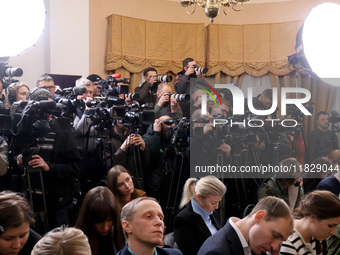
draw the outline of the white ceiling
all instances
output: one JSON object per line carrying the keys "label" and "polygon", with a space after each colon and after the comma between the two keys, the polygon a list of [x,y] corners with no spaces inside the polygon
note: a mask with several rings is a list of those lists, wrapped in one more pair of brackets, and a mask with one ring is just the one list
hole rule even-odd
{"label": "white ceiling", "polygon": [[[280,2],[293,1],[297,1],[295,0],[250,0],[247,2],[244,3],[247,4],[256,4],[267,3]],[[164,0],[167,1],[174,1],[178,2],[178,0]]]}

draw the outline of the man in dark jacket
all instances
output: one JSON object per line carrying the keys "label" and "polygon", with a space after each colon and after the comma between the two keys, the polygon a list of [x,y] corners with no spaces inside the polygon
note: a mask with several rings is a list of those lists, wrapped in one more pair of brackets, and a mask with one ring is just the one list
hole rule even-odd
{"label": "man in dark jacket", "polygon": [[182,254],[178,249],[161,248],[156,246],[162,245],[163,241],[164,223],[163,221],[164,217],[163,212],[161,207],[155,199],[148,197],[142,197],[131,201],[123,207],[121,214],[122,227],[124,232],[127,236],[127,245],[117,254],[120,255],[145,254],[174,255],[180,255]]}
{"label": "man in dark jacket", "polygon": [[[50,227],[59,226],[63,224],[69,225],[68,210],[72,205],[75,192],[75,181],[78,177],[81,164],[81,161],[74,138],[74,134],[66,131],[67,127],[63,125],[64,131],[60,130],[56,125],[57,121],[52,115],[47,112],[42,114],[42,117],[34,123],[30,129],[37,129],[32,133],[32,137],[24,132],[18,135],[15,140],[24,146],[25,151],[20,150],[22,154],[18,156],[17,161],[19,165],[25,164],[28,170],[31,174],[33,188],[41,188],[39,177],[37,176],[40,170],[42,172],[43,180],[46,193],[47,210],[50,221]],[[52,94],[47,90],[43,88],[37,88],[29,94],[29,99],[34,101],[45,100],[53,98]],[[35,128],[44,122],[43,128]],[[38,125],[34,124],[41,123]]]}
{"label": "man in dark jacket", "polygon": [[237,255],[254,254],[259,255],[268,252],[271,254],[279,254],[280,249],[282,242],[288,238],[293,228],[293,220],[291,216],[290,210],[286,203],[281,199],[274,197],[266,197],[258,202],[258,203],[249,215],[242,219],[231,217],[225,226],[216,233],[207,239],[200,249],[197,255],[203,255],[207,254],[212,255]]}

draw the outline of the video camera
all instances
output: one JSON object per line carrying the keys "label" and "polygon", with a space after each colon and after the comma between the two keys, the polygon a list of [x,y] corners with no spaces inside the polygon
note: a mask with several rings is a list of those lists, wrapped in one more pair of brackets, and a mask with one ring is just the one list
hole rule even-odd
{"label": "video camera", "polygon": [[101,87],[101,94],[103,94],[105,96],[117,96],[120,94],[128,94],[129,86],[127,85],[118,85],[118,83],[129,84],[130,84],[130,79],[126,78],[119,79],[117,78],[121,78],[121,74],[110,74],[112,75],[108,75],[106,80],[101,80],[98,82]]}

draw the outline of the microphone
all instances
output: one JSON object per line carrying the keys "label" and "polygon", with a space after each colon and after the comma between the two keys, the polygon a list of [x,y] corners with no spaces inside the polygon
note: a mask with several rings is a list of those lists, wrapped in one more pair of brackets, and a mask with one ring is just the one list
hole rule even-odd
{"label": "microphone", "polygon": [[117,73],[118,74],[114,74],[108,75],[108,78],[121,78],[121,74]]}
{"label": "microphone", "polygon": [[73,89],[73,94],[74,92],[75,96],[82,95],[87,92],[87,88],[83,86],[75,86]]}

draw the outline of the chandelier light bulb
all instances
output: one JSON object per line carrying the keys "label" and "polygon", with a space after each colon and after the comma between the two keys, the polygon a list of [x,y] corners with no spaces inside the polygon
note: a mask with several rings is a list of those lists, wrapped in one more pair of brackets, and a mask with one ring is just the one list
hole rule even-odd
{"label": "chandelier light bulb", "polygon": [[340,5],[333,3],[323,3],[312,9],[305,20],[303,27],[302,39],[305,56],[313,72],[322,80],[332,85],[340,86],[340,70],[339,66],[340,52],[340,35],[339,31],[340,25]]}
{"label": "chandelier light bulb", "polygon": [[0,57],[8,57],[18,55],[22,53],[34,45],[41,35],[44,29],[45,19],[45,9],[43,0],[4,0],[0,2],[0,8],[1,12],[0,19],[0,30],[3,38],[0,41]]}

